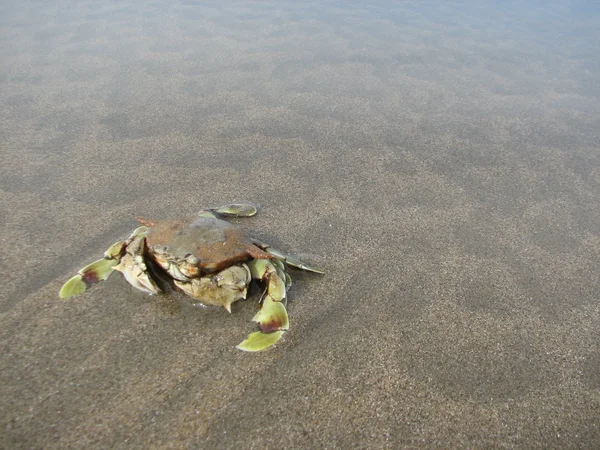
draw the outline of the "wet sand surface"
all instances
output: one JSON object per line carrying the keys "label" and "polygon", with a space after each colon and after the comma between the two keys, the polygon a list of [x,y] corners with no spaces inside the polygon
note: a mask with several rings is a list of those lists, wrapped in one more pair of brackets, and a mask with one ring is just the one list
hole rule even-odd
{"label": "wet sand surface", "polygon": [[[437,447],[598,448],[600,441],[600,82],[598,16],[558,4],[525,11],[460,2],[369,4],[201,3],[38,3],[2,6],[0,35],[1,265],[3,288],[0,297],[0,448],[360,448]],[[247,199],[261,206],[258,216],[240,221],[263,240],[327,270],[325,276],[294,272],[289,304],[291,328],[275,348],[258,354],[241,353],[233,347],[252,331],[256,299],[234,304],[233,312],[190,307],[180,296],[149,297],[132,289],[118,275],[67,302],[57,297],[64,281],[136,226],[135,215],[164,218],[188,215],[204,207]]]}

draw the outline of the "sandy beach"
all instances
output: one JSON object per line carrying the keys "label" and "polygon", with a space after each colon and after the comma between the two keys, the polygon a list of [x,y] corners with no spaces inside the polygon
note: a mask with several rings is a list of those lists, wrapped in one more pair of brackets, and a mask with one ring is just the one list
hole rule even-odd
{"label": "sandy beach", "polygon": [[[565,2],[519,10],[480,2],[306,3],[258,2],[54,2],[0,6],[0,153],[0,222],[2,290],[0,294],[0,449],[212,448],[599,448],[600,442],[600,117],[599,14]],[[258,204],[258,216],[235,221],[264,241],[326,270],[325,276],[294,271],[288,306],[291,328],[272,350],[252,354],[234,348],[253,330],[257,297],[235,304],[232,313],[190,306],[182,295],[150,297],[131,288],[118,274],[68,302],[57,297],[61,284],[136,227],[135,217],[174,218],[235,200]]]}

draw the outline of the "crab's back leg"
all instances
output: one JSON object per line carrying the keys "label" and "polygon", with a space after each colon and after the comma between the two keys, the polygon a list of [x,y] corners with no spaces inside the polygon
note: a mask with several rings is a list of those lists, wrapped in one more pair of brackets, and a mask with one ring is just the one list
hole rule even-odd
{"label": "crab's back leg", "polygon": [[[127,245],[132,237],[124,241],[119,241],[110,246],[105,252],[103,258],[87,265],[83,268],[79,270],[77,274],[67,281],[62,287],[59,293],[60,298],[66,299],[84,292],[93,284],[108,279],[113,272],[114,268],[118,265]],[[138,227],[134,233],[139,231]]]}
{"label": "crab's back leg", "polygon": [[67,281],[62,287],[59,293],[59,296],[64,299],[81,294],[90,287],[94,283],[108,279],[112,273],[115,266],[119,263],[119,259],[102,258],[90,264],[79,270],[77,274]]}
{"label": "crab's back leg", "polygon": [[240,203],[231,203],[233,204],[228,204],[215,208],[210,208],[201,211],[197,214],[202,217],[215,217],[219,216],[232,217],[249,217],[253,216],[257,213],[257,209],[254,205],[250,204]]}
{"label": "crab's back leg", "polygon": [[261,280],[265,282],[267,287],[263,298],[260,311],[256,314],[253,320],[259,324],[260,331],[252,333],[241,343],[236,348],[246,351],[256,351],[265,350],[277,342],[289,327],[289,322],[287,312],[285,307],[286,293],[286,278],[283,270],[283,266],[280,262],[263,259],[252,260],[248,265],[253,278]]}
{"label": "crab's back leg", "polygon": [[258,240],[253,238],[252,240],[253,244],[257,246],[274,257],[283,261],[290,266],[299,269],[320,274],[324,274],[324,271],[315,268],[294,257],[287,255],[280,251]]}

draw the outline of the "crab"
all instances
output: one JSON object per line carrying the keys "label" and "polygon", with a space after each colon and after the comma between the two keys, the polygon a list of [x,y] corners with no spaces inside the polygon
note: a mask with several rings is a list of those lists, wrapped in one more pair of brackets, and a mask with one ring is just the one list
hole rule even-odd
{"label": "crab", "polygon": [[193,217],[180,220],[153,220],[137,217],[141,225],[127,239],[117,242],[109,247],[102,258],[86,266],[64,284],[59,294],[64,299],[83,293],[93,284],[107,279],[115,271],[119,271],[131,286],[147,294],[156,295],[162,293],[167,284],[189,295],[194,303],[224,307],[231,314],[232,303],[246,298],[251,280],[263,282],[264,290],[259,301],[260,309],[253,319],[259,325],[259,330],[252,333],[236,347],[244,351],[262,351],[277,343],[290,324],[285,306],[287,291],[291,285],[291,278],[287,271],[288,266],[307,271],[322,274],[322,272],[251,237],[241,229],[221,217],[251,217],[258,211],[252,204],[228,204],[217,208],[204,209]]}

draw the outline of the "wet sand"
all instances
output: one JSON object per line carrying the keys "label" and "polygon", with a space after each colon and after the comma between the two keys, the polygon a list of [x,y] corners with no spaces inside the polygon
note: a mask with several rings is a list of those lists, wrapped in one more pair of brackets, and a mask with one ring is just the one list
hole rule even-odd
{"label": "wet sand", "polygon": [[[597,62],[597,15],[567,19],[572,11],[558,5],[519,13],[480,6],[399,3],[395,8],[314,4],[304,7],[263,3],[196,6],[192,1],[162,9],[140,3],[105,5],[81,4],[2,6],[0,35],[1,233],[0,356],[0,448],[363,448],[436,447],[597,448],[600,441],[600,139],[600,74]],[[161,218],[188,215],[203,207],[241,200],[260,205],[258,216],[240,222],[265,241],[326,269],[325,277],[295,272],[288,307],[292,327],[274,349],[257,354],[243,354],[233,347],[254,329],[255,299],[235,304],[232,313],[190,307],[181,297],[150,297],[133,290],[117,275],[67,303],[57,293],[68,278],[135,227],[135,215]]]}

